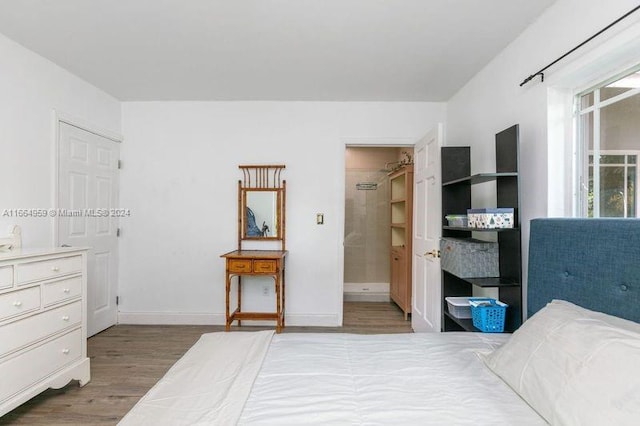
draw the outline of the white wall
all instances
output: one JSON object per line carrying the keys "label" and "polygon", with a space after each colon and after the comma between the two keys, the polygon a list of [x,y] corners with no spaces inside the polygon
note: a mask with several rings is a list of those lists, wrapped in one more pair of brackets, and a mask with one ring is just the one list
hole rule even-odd
{"label": "white wall", "polygon": [[[345,142],[384,143],[391,139],[416,140],[437,122],[445,120],[445,106],[441,103],[343,103],[321,102],[134,102],[123,104],[123,132],[127,136],[122,151],[124,166],[121,176],[121,207],[131,209],[132,216],[121,223],[123,230],[120,249],[120,322],[159,322],[224,323],[224,262],[218,256],[236,248],[237,182],[242,176],[238,164],[286,164],[283,176],[287,181],[287,247],[290,252],[287,263],[287,324],[336,326],[341,319],[342,254],[345,163]],[[248,308],[265,309],[272,305],[273,296],[262,296],[261,288],[243,298]],[[325,213],[325,225],[316,225],[317,212]]]}
{"label": "white wall", "polygon": [[[572,176],[566,172],[571,162],[571,132],[549,134],[548,124],[563,114],[554,110],[562,100],[552,99],[560,86],[564,87],[568,84],[581,84],[611,72],[612,62],[602,59],[621,48],[627,52],[618,64],[640,62],[640,49],[630,50],[627,44],[639,27],[640,13],[637,12],[590,44],[547,71],[544,84],[537,78],[523,87],[519,87],[520,82],[636,6],[637,0],[613,0],[605,2],[598,0],[559,0],[469,82],[447,104],[447,145],[471,145],[472,173],[495,171],[494,134],[516,123],[520,124],[521,217],[523,228],[524,277],[526,278],[530,219],[559,213],[570,214],[565,198],[571,196],[568,179]],[[473,200],[479,204],[493,202],[487,193],[479,193]],[[548,107],[550,99],[555,103]],[[562,120],[571,119],[565,115]]]}
{"label": "white wall", "polygon": [[54,110],[112,132],[120,132],[121,110],[117,100],[66,71],[60,67],[0,35],[0,159],[0,235],[4,236],[9,226],[15,224],[22,225],[23,246],[47,246],[53,244],[53,218],[19,218],[2,215],[4,209],[36,208],[53,208],[54,176]]}

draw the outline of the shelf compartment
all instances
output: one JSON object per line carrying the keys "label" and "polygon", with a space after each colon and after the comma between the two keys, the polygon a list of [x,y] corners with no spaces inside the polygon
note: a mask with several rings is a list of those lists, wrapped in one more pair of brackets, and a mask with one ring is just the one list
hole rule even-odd
{"label": "shelf compartment", "polygon": [[396,176],[390,176],[390,184],[391,199],[394,200],[402,199],[406,198],[406,174],[401,174]]}
{"label": "shelf compartment", "polygon": [[391,202],[391,222],[392,226],[395,224],[404,224],[406,220],[406,204],[403,200],[402,202]]}
{"label": "shelf compartment", "polygon": [[462,278],[448,271],[443,270],[443,272],[461,281],[474,285],[478,287],[486,288],[509,287],[517,287],[521,285],[520,283],[515,280],[510,278],[498,277],[489,277],[467,278]]}
{"label": "shelf compartment", "polygon": [[475,332],[480,332],[480,330],[473,326],[473,324],[472,319],[465,319],[457,318],[450,313],[449,311],[445,309],[444,313],[446,317],[447,317],[456,324],[462,328],[466,331]]}
{"label": "shelf compartment", "polygon": [[405,246],[407,243],[405,233],[405,224],[392,224],[391,229],[391,246]]}
{"label": "shelf compartment", "polygon": [[473,285],[484,288],[512,287],[517,287],[522,285],[516,281],[511,279],[498,277],[499,278],[470,278],[464,279]]}
{"label": "shelf compartment", "polygon": [[518,173],[512,172],[505,172],[501,173],[482,173],[469,176],[462,178],[449,181],[443,183],[442,186],[454,185],[461,183],[468,183],[472,185],[482,183],[493,181],[499,178],[506,177],[518,177]]}

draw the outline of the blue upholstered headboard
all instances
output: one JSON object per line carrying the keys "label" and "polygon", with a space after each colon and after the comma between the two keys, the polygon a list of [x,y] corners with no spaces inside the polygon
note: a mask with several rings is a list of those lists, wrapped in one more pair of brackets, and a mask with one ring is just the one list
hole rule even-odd
{"label": "blue upholstered headboard", "polygon": [[530,230],[528,275],[528,317],[532,315],[553,299],[563,299],[589,309],[640,322],[640,219],[546,219],[532,219]]}

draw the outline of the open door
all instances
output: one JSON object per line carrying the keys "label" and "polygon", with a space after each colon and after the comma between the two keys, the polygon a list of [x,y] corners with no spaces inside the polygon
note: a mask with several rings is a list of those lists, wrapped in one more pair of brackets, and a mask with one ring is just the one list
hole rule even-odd
{"label": "open door", "polygon": [[413,270],[412,327],[415,332],[439,332],[441,328],[441,277],[439,247],[442,227],[441,208],[441,192],[440,149],[443,143],[444,133],[444,125],[439,123],[437,127],[428,132],[414,147],[414,201]]}

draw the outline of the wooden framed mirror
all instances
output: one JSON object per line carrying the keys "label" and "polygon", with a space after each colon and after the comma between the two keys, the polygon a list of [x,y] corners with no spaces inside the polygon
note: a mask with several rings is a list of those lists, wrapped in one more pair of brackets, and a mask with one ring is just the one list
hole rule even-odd
{"label": "wooden framed mirror", "polygon": [[238,182],[239,193],[238,202],[238,232],[239,250],[243,240],[269,241],[270,240],[281,241],[284,251],[285,231],[285,197],[286,181],[281,179],[281,173],[285,165],[239,165],[243,173],[243,179]]}
{"label": "wooden framed mirror", "polygon": [[264,189],[243,189],[243,195],[244,213],[242,219],[242,239],[279,239],[281,231],[280,214],[281,216],[281,192],[278,190]]}

